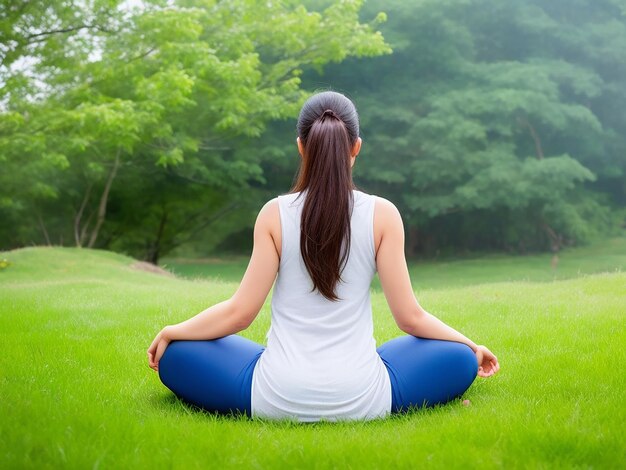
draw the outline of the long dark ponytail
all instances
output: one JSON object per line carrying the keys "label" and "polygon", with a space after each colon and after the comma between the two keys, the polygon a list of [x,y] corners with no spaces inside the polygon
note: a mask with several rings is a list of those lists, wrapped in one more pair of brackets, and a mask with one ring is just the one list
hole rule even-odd
{"label": "long dark ponytail", "polygon": [[353,191],[356,187],[353,182],[350,160],[352,150],[359,136],[359,126],[358,115],[354,105],[348,98],[339,93],[327,91],[314,95],[306,101],[299,115],[297,130],[304,151],[296,181],[290,192],[306,191],[301,221],[300,249],[305,266],[313,282],[313,290],[317,289],[326,298],[333,301],[340,300],[335,290],[349,256],[351,232],[350,222],[353,205]]}

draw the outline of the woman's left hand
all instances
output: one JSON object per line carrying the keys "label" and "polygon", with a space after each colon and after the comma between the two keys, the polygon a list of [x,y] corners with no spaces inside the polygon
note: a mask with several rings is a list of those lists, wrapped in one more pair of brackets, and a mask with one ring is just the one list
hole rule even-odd
{"label": "woman's left hand", "polygon": [[171,341],[167,334],[167,327],[159,332],[151,344],[147,351],[149,366],[156,371],[158,371],[158,365],[161,358],[167,347]]}

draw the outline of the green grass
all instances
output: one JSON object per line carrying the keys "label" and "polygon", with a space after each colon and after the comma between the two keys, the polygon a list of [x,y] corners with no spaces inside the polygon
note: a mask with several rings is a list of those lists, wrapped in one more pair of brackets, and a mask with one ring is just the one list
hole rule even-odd
{"label": "green grass", "polygon": [[[477,379],[464,397],[472,400],[469,408],[456,401],[442,407],[420,410],[404,416],[370,422],[303,425],[213,416],[187,407],[174,398],[147,366],[145,351],[156,332],[165,324],[178,322],[233,294],[237,283],[172,279],[130,269],[131,259],[107,252],[53,248],[30,248],[1,254],[13,264],[0,272],[0,324],[2,351],[0,358],[0,468],[46,467],[194,468],[243,466],[247,468],[316,467],[380,468],[409,467],[580,467],[619,468],[626,460],[624,399],[626,354],[626,273],[615,272],[556,281],[524,275],[543,282],[526,281],[485,283],[499,272],[520,272],[519,265],[533,266],[533,259],[497,257],[480,261],[479,266],[458,268],[480,283],[472,285],[466,278],[451,287],[433,285],[417,292],[423,306],[477,341],[487,344],[500,358],[501,373],[489,379]],[[376,339],[381,342],[398,335],[381,292],[372,292]],[[243,335],[262,342],[269,323],[269,300],[257,320]],[[595,271],[602,253],[578,254],[582,272]],[[623,264],[623,258],[607,268],[613,271]]]}
{"label": "green grass", "polygon": [[[466,259],[438,260],[413,260],[409,262],[411,278],[414,286],[417,290],[467,286],[485,283],[508,281],[523,281],[544,282],[578,277],[582,274],[588,274],[612,271],[626,271],[626,236],[597,242],[591,246],[566,249],[559,253],[558,264],[554,267],[552,261],[552,254],[542,254],[526,256],[486,255]],[[232,257],[227,259],[217,259],[197,260],[165,259],[163,263],[168,269],[180,276],[192,279],[206,279],[236,282],[240,282],[250,258]],[[379,281],[376,277],[371,287],[376,290],[381,290]]]}

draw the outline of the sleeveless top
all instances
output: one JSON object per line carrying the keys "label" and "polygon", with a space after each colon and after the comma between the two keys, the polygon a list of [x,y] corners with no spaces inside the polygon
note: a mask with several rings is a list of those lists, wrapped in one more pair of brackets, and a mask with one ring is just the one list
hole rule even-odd
{"label": "sleeveless top", "polygon": [[313,284],[300,253],[300,222],[306,189],[298,200],[300,192],[278,196],[282,236],[281,260],[271,302],[271,326],[267,336],[267,346],[255,366],[252,379],[251,406],[253,416],[278,419],[285,418],[306,421],[357,419],[372,419],[386,416],[391,410],[391,386],[388,372],[376,350],[370,298],[370,283],[376,271],[373,226],[375,196],[353,189],[354,203],[351,218],[351,245],[348,259],[335,292],[341,300],[334,302],[325,298],[316,290],[312,293]]}

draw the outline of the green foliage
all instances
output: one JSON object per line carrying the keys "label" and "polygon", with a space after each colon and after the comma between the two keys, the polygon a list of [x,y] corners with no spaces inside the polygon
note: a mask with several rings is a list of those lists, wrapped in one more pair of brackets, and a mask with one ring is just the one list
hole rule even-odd
{"label": "green foliage", "polygon": [[[538,0],[527,2],[480,0],[424,1],[418,2],[369,2],[365,15],[384,7],[389,20],[382,29],[394,49],[394,55],[358,62],[350,61],[327,70],[324,79],[338,87],[351,90],[360,108],[365,146],[354,171],[361,185],[398,203],[405,217],[410,252],[447,248],[447,239],[458,248],[480,249],[488,247],[527,249],[559,248],[565,244],[585,242],[596,233],[611,230],[604,216],[589,220],[590,213],[605,213],[626,201],[626,122],[621,111],[626,104],[624,57],[626,46],[626,21],[613,2],[580,1],[574,10],[568,2]],[[452,234],[461,229],[461,238]],[[318,77],[307,76],[313,83]]]}
{"label": "green foliage", "polygon": [[[80,4],[58,0],[45,15],[26,2],[8,8],[9,14],[1,30],[7,42],[0,79],[4,84],[5,113],[0,114],[0,156],[5,171],[0,176],[0,209],[14,220],[22,218],[26,233],[0,234],[0,243],[10,246],[29,243],[44,236],[44,241],[94,246],[115,246],[154,259],[207,225],[235,200],[255,198],[251,185],[264,183],[259,157],[236,152],[240,139],[260,137],[268,121],[294,115],[307,94],[300,86],[300,75],[307,66],[321,70],[325,64],[354,56],[370,56],[390,52],[375,26],[359,23],[360,1],[334,2],[320,11],[309,11],[296,2],[182,0],[175,2],[146,1],[139,9],[121,8],[121,1],[96,1]],[[9,67],[21,58],[31,61],[31,70]],[[133,175],[122,189],[118,183],[124,174]],[[164,233],[176,234],[176,241],[165,242]]]}
{"label": "green foliage", "polygon": [[4,18],[0,24],[0,103],[0,247],[44,243],[109,247],[153,260],[175,248],[206,254],[219,247],[248,249],[243,242],[262,203],[289,188],[298,164],[293,120],[310,90],[329,87],[348,93],[360,108],[364,145],[354,170],[358,186],[395,201],[404,215],[409,253],[495,249],[512,251],[555,250],[613,232],[624,223],[626,200],[626,18],[621,2],[610,0],[568,2],[564,0],[493,0],[347,1],[313,0],[287,2],[183,0],[145,0],[139,9],[122,8],[119,0],[54,1],[44,10],[25,0],[0,6]]}

